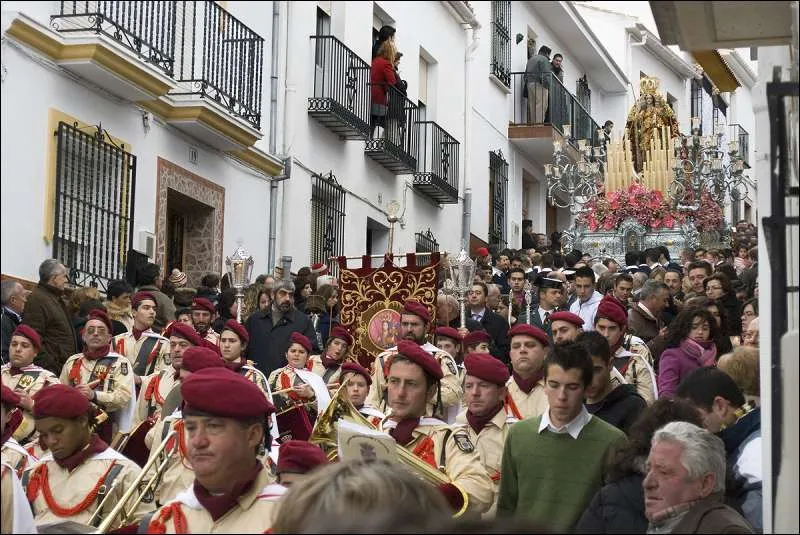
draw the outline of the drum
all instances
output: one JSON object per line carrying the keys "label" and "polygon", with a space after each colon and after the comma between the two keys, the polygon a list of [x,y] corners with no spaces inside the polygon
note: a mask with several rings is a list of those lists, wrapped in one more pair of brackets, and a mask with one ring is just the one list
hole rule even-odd
{"label": "drum", "polygon": [[141,467],[145,465],[150,455],[150,451],[145,442],[145,438],[147,434],[157,421],[153,418],[148,418],[140,423],[132,430],[119,451],[123,455],[135,462]]}

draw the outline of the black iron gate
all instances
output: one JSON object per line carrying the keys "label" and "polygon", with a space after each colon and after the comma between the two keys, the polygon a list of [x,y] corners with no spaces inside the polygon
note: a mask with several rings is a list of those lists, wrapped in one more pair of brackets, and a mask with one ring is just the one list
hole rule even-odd
{"label": "black iron gate", "polygon": [[329,262],[329,257],[342,255],[344,250],[344,233],[346,192],[338,183],[332,172],[325,176],[317,174],[312,176],[312,195],[311,204],[312,210],[311,249],[310,254],[312,263],[324,263],[330,266],[331,274],[335,275],[338,269],[335,262]]}
{"label": "black iron gate", "polygon": [[97,132],[85,133],[75,125],[60,122],[57,131],[57,158],[53,256],[67,266],[71,284],[101,286],[105,289],[109,280],[124,278],[126,252],[133,246],[133,215],[135,192],[136,157],[115,144],[105,135],[101,126],[91,128]]}
{"label": "black iron gate", "polygon": [[[439,243],[435,236],[430,228],[425,232],[419,232],[415,233],[415,246],[416,253],[429,253],[438,252],[440,249]],[[432,257],[429,255],[417,256],[416,258],[416,262],[417,266],[422,266],[429,265]]]}
{"label": "black iron gate", "polygon": [[508,174],[508,162],[504,159],[501,150],[489,152],[490,166],[490,199],[489,204],[490,214],[489,243],[497,246],[498,250],[507,248],[506,231],[506,209]]}

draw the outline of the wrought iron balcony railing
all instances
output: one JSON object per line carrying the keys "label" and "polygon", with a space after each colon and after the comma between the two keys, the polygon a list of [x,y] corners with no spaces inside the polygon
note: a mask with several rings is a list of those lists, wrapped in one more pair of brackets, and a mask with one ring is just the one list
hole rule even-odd
{"label": "wrought iron balcony railing", "polygon": [[552,73],[545,74],[543,78],[535,80],[524,72],[511,73],[512,83],[512,125],[549,125],[563,134],[563,125],[570,125],[572,133],[570,143],[576,145],[578,139],[586,139],[593,146],[599,145],[598,131],[600,127],[578,100],[576,96],[569,92],[560,80]]}
{"label": "wrought iron balcony railing", "polygon": [[261,37],[212,0],[194,1],[126,1],[60,2],[59,13],[51,16],[51,25],[58,31],[64,33],[92,32],[106,35],[137,54],[145,61],[156,66],[179,83],[171,95],[197,95],[217,102],[233,115],[240,117],[258,129],[261,123],[263,55],[264,41]]}
{"label": "wrought iron balcony railing", "polygon": [[143,60],[156,66],[169,76],[174,76],[174,59],[176,20],[179,2],[169,1],[95,1],[91,2],[61,1],[58,14],[51,16],[51,26],[60,33],[93,32],[105,35],[116,40],[124,46],[139,55]]}
{"label": "wrought iron balcony railing", "polygon": [[419,132],[416,126],[419,118],[419,107],[411,101],[393,86],[387,86],[388,109],[385,116],[371,118],[372,122],[372,130],[370,138],[366,140],[365,151],[369,156],[397,174],[415,173],[417,169],[417,159],[419,152]]}
{"label": "wrought iron balcony railing", "polygon": [[458,202],[459,173],[459,142],[433,121],[421,121],[416,123],[419,141],[419,154],[417,160],[417,171],[414,176],[414,187],[424,193],[437,202],[444,204],[453,204]]}
{"label": "wrought iron balcony railing", "polygon": [[749,157],[749,134],[740,124],[732,124],[729,126],[733,127],[732,139],[738,140],[738,152],[744,162],[746,168],[750,168]]}
{"label": "wrought iron balcony railing", "polygon": [[308,113],[344,139],[365,139],[369,138],[370,104],[369,82],[370,78],[370,65],[333,36],[310,36],[315,44],[314,96],[309,99]]}

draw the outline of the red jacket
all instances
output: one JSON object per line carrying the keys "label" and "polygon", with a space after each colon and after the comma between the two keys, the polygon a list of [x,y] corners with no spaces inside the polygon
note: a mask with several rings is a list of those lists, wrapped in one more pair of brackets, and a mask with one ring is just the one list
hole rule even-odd
{"label": "red jacket", "polygon": [[375,104],[381,104],[388,105],[388,91],[387,86],[394,86],[396,82],[395,72],[393,66],[389,61],[382,57],[377,57],[372,60],[370,77],[371,87],[371,102]]}

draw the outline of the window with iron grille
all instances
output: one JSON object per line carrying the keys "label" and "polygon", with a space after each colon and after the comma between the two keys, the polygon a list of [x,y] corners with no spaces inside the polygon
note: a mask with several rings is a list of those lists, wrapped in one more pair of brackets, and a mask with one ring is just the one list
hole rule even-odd
{"label": "window with iron grille", "polygon": [[691,81],[691,116],[692,118],[696,117],[700,119],[699,135],[702,135],[703,127],[702,99],[703,89],[702,81],[694,78]]}
{"label": "window with iron grille", "polygon": [[576,96],[578,101],[590,115],[591,113],[591,93],[586,74],[577,80],[576,85]]}
{"label": "window with iron grille", "polygon": [[53,256],[67,266],[71,283],[82,286],[89,285],[105,289],[109,280],[123,278],[125,269],[125,257],[133,242],[133,216],[135,192],[136,157],[107,139],[101,127],[96,127],[97,133],[85,133],[76,125],[60,122],[54,134],[57,138],[56,186],[53,246]]}
{"label": "window with iron grille", "polygon": [[326,176],[320,175],[312,175],[311,224],[311,249],[310,254],[312,263],[324,263],[330,266],[333,275],[336,270],[336,264],[329,262],[329,257],[342,255],[344,250],[344,238],[345,206],[346,194],[344,189],[340,186],[332,172]]}
{"label": "window with iron grille", "polygon": [[491,43],[492,47],[491,66],[491,73],[499,79],[505,86],[510,86],[511,58],[510,26],[511,8],[511,1],[491,1],[492,13],[492,34]]}
{"label": "window with iron grille", "polygon": [[506,235],[506,209],[508,174],[508,162],[504,159],[501,150],[489,152],[490,167],[489,202],[489,243],[497,245],[499,250],[501,250],[507,247]]}
{"label": "window with iron grille", "polygon": [[[440,250],[438,241],[432,232],[430,228],[425,232],[419,232],[415,233],[416,253],[430,253],[437,252]],[[430,265],[430,255],[425,255],[423,256],[417,256],[416,262],[418,266]]]}

